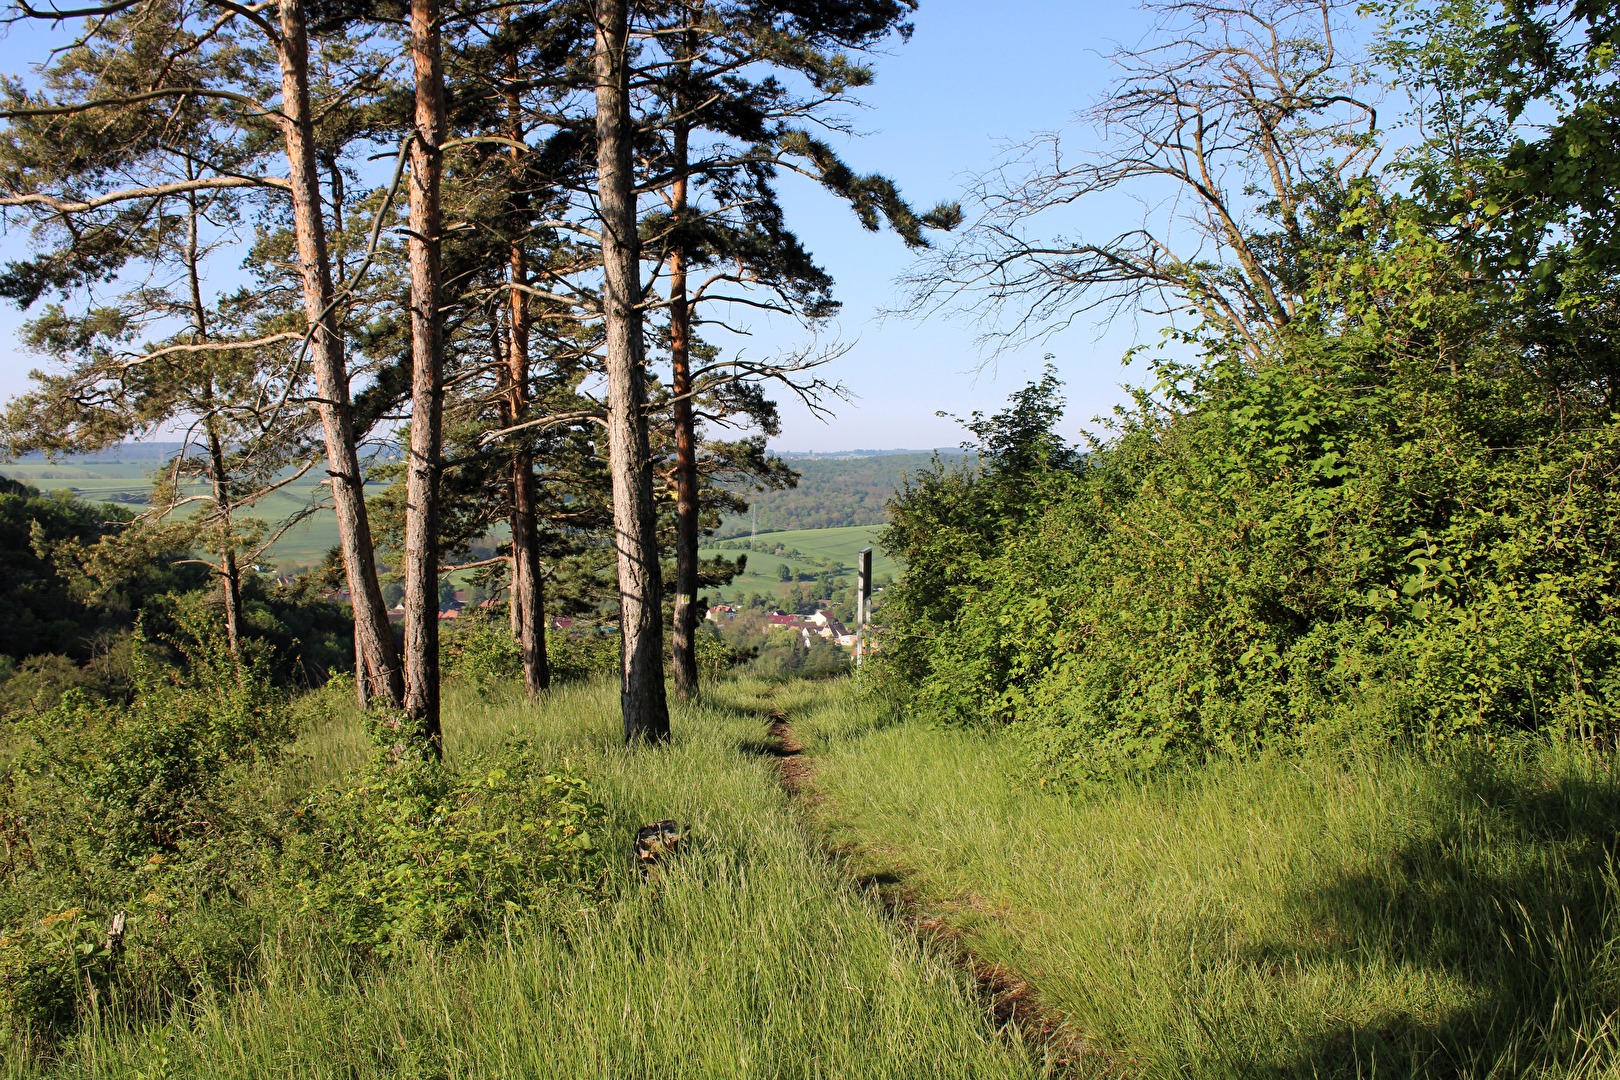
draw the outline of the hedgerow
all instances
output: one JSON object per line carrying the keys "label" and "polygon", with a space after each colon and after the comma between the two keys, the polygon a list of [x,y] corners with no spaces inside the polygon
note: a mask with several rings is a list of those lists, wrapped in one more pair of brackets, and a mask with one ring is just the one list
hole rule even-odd
{"label": "hedgerow", "polygon": [[1592,739],[1613,738],[1620,701],[1615,545],[1620,428],[1603,403],[1559,385],[1474,313],[1447,326],[1431,313],[1421,325],[1368,325],[1296,337],[1260,364],[1219,354],[1197,368],[1160,367],[1161,383],[1115,419],[1111,433],[1082,454],[1051,434],[1062,404],[1052,375],[1018,394],[1007,411],[974,423],[983,466],[934,467],[898,496],[885,544],[908,563],[908,575],[886,595],[885,667],[924,712],[947,721],[1009,724],[1029,749],[1038,776],[1052,783],[1087,780],[1216,755],[1248,756],[1315,738],[1402,738],[1426,746],[1541,729]]}

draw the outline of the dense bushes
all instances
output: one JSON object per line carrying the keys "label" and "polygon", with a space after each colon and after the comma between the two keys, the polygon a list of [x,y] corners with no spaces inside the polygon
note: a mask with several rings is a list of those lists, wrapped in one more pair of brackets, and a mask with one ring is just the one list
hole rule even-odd
{"label": "dense bushes", "polygon": [[362,962],[385,962],[410,941],[454,942],[509,923],[556,922],[593,903],[602,884],[601,811],[577,774],[539,761],[531,747],[515,742],[493,757],[449,764],[402,755],[392,743],[386,716],[374,716],[376,752],[362,775],[312,793],[300,784],[295,717],[336,707],[341,685],[297,708],[274,685],[266,657],[251,650],[236,658],[207,622],[185,622],[188,632],[167,643],[182,659],[178,666],[151,660],[149,649],[135,649],[136,686],[127,706],[69,691],[54,708],[11,721],[0,737],[0,1050],[46,1047],[95,1006],[132,1018],[157,1013],[203,990],[251,977],[262,940],[277,934],[324,940]]}
{"label": "dense bushes", "polygon": [[435,760],[380,753],[360,782],[319,792],[302,809],[312,820],[290,843],[288,869],[303,912],[316,917],[321,930],[351,948],[388,957],[415,940],[455,941],[503,924],[518,912],[531,919],[557,904],[587,902],[601,875],[601,808],[592,802],[586,782],[569,772],[544,770],[528,745],[516,741],[489,759],[474,759],[453,770]]}
{"label": "dense bushes", "polygon": [[976,425],[986,462],[981,472],[940,467],[922,475],[897,499],[886,545],[909,563],[908,577],[887,594],[886,663],[931,714],[957,721],[989,718],[1018,728],[1047,779],[1081,779],[1217,753],[1241,755],[1335,732],[1408,737],[1427,744],[1542,727],[1590,737],[1612,737],[1619,705],[1613,474],[1620,465],[1620,431],[1601,405],[1567,393],[1551,408],[1546,380],[1499,338],[1430,328],[1424,349],[1385,333],[1352,332],[1293,341],[1264,367],[1221,358],[1196,371],[1169,371],[1157,397],[1141,395],[1107,442],[1081,458],[1053,439],[1057,386],[1051,378],[1022,392],[1007,411]]}

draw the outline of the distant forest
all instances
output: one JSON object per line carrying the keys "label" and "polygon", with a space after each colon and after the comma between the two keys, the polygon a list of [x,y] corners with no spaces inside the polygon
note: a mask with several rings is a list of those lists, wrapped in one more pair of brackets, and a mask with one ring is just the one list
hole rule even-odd
{"label": "distant forest", "polygon": [[[751,531],[770,532],[880,524],[888,520],[886,504],[908,476],[913,476],[933,461],[935,451],[829,456],[788,456],[787,461],[801,476],[796,488],[786,490],[750,494],[751,512],[726,518],[714,535],[720,539],[749,535]],[[943,459],[960,459],[962,451],[946,450],[938,452]]]}

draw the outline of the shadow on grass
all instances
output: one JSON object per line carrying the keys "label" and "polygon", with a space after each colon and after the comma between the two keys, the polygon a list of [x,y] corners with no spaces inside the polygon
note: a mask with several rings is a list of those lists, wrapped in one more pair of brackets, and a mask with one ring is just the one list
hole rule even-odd
{"label": "shadow on grass", "polygon": [[797,752],[788,750],[780,742],[764,735],[757,737],[743,737],[738,742],[738,751],[746,755],[757,757],[768,757],[778,759],[795,756]]}
{"label": "shadow on grass", "polygon": [[1418,830],[1396,849],[1375,855],[1361,870],[1291,900],[1315,945],[1301,947],[1301,938],[1264,946],[1252,962],[1274,970],[1281,960],[1348,965],[1356,978],[1379,978],[1394,970],[1438,977],[1465,990],[1466,1006],[1432,1016],[1388,1014],[1363,1023],[1331,1027],[1303,1037],[1283,1059],[1224,1062],[1239,1075],[1259,1077],[1461,1077],[1572,1076],[1613,1068],[1620,1059],[1620,1045],[1611,1029],[1620,1001],[1620,912],[1614,858],[1620,828],[1620,776],[1584,777],[1523,765],[1511,767],[1476,761],[1460,765]]}

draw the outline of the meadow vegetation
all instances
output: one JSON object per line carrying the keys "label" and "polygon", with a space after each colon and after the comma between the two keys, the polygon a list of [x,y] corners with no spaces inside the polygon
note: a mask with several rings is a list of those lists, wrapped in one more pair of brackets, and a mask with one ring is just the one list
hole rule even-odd
{"label": "meadow vegetation", "polygon": [[1328,745],[1176,770],[1075,795],[1038,787],[1018,765],[1021,747],[1005,733],[919,723],[883,693],[841,692],[804,698],[793,731],[813,757],[813,816],[852,873],[923,919],[941,923],[984,961],[1019,973],[1086,1049],[1074,1066],[1080,1076],[1316,1077],[1331,1076],[1579,1077],[1609,1075],[1620,1065],[1614,989],[1620,976],[1620,889],[1612,849],[1620,818],[1620,765],[1612,751],[1542,736],[1433,754],[1406,744]]}
{"label": "meadow vegetation", "polygon": [[[409,65],[392,12],[117,0],[39,68],[39,91],[6,82],[0,201],[33,214],[33,255],[0,271],[0,293],[37,310],[23,332],[55,364],[0,420],[9,451],[106,451],[128,436],[190,423],[191,436],[140,516],[0,482],[0,1076],[689,1076],[1596,1077],[1620,1073],[1620,562],[1620,353],[1616,349],[1620,2],[1169,1],[1093,113],[1097,139],[1076,157],[1044,138],[975,183],[970,203],[917,214],[883,175],[856,175],[819,137],[886,41],[910,36],[908,0],[519,4],[494,12],[411,0]],[[815,348],[754,362],[700,337],[729,288],[814,328],[838,306],[777,201],[777,170],[799,172],[920,251],[947,232],[909,277],[917,312],[966,311],[990,348],[1029,344],[1093,311],[1146,310],[1166,320],[1150,383],[1076,440],[1056,368],[965,425],[965,455],[933,458],[887,504],[882,590],[863,665],[769,608],[843,608],[871,506],[844,528],[700,541],[747,509],[743,492],[792,488],[770,385],[816,409],[837,393]],[[340,547],[289,584],[249,570],[272,541],[280,479],[325,476]],[[1121,194],[1145,196],[1140,229],[1077,236],[1062,214]],[[251,231],[255,263],[239,294],[204,295],[204,265]],[[344,186],[393,154],[410,191]],[[745,598],[723,632],[700,619],[703,597]],[[1007,972],[1039,1003],[1000,1024]],[[637,859],[631,838],[658,822],[680,839]],[[490,602],[440,610],[459,579]]]}
{"label": "meadow vegetation", "polygon": [[[1040,1052],[995,1033],[956,968],[891,923],[876,903],[848,888],[803,831],[780,786],[763,732],[774,684],[740,681],[715,686],[704,705],[683,708],[675,739],[663,748],[623,747],[612,687],[589,680],[558,687],[538,708],[510,681],[478,691],[456,684],[445,764],[415,760],[378,766],[378,742],[342,697],[327,696],[243,773],[217,781],[218,802],[257,805],[275,836],[236,831],[182,843],[152,871],[143,832],[103,876],[136,893],[120,956],[95,947],[118,890],[78,896],[66,881],[19,890],[32,870],[10,867],[9,925],[61,944],[62,963],[79,975],[57,993],[58,1015],[27,1014],[17,989],[43,975],[19,968],[19,930],[7,932],[5,1076],[264,1075],[292,1070],[303,1076],[1028,1076],[1040,1072]],[[633,867],[629,843],[638,826],[669,817],[682,823],[678,853],[645,877]],[[168,997],[136,998],[143,965],[160,962],[177,969]],[[234,864],[243,889],[211,888]],[[18,922],[24,896],[34,921]]]}

